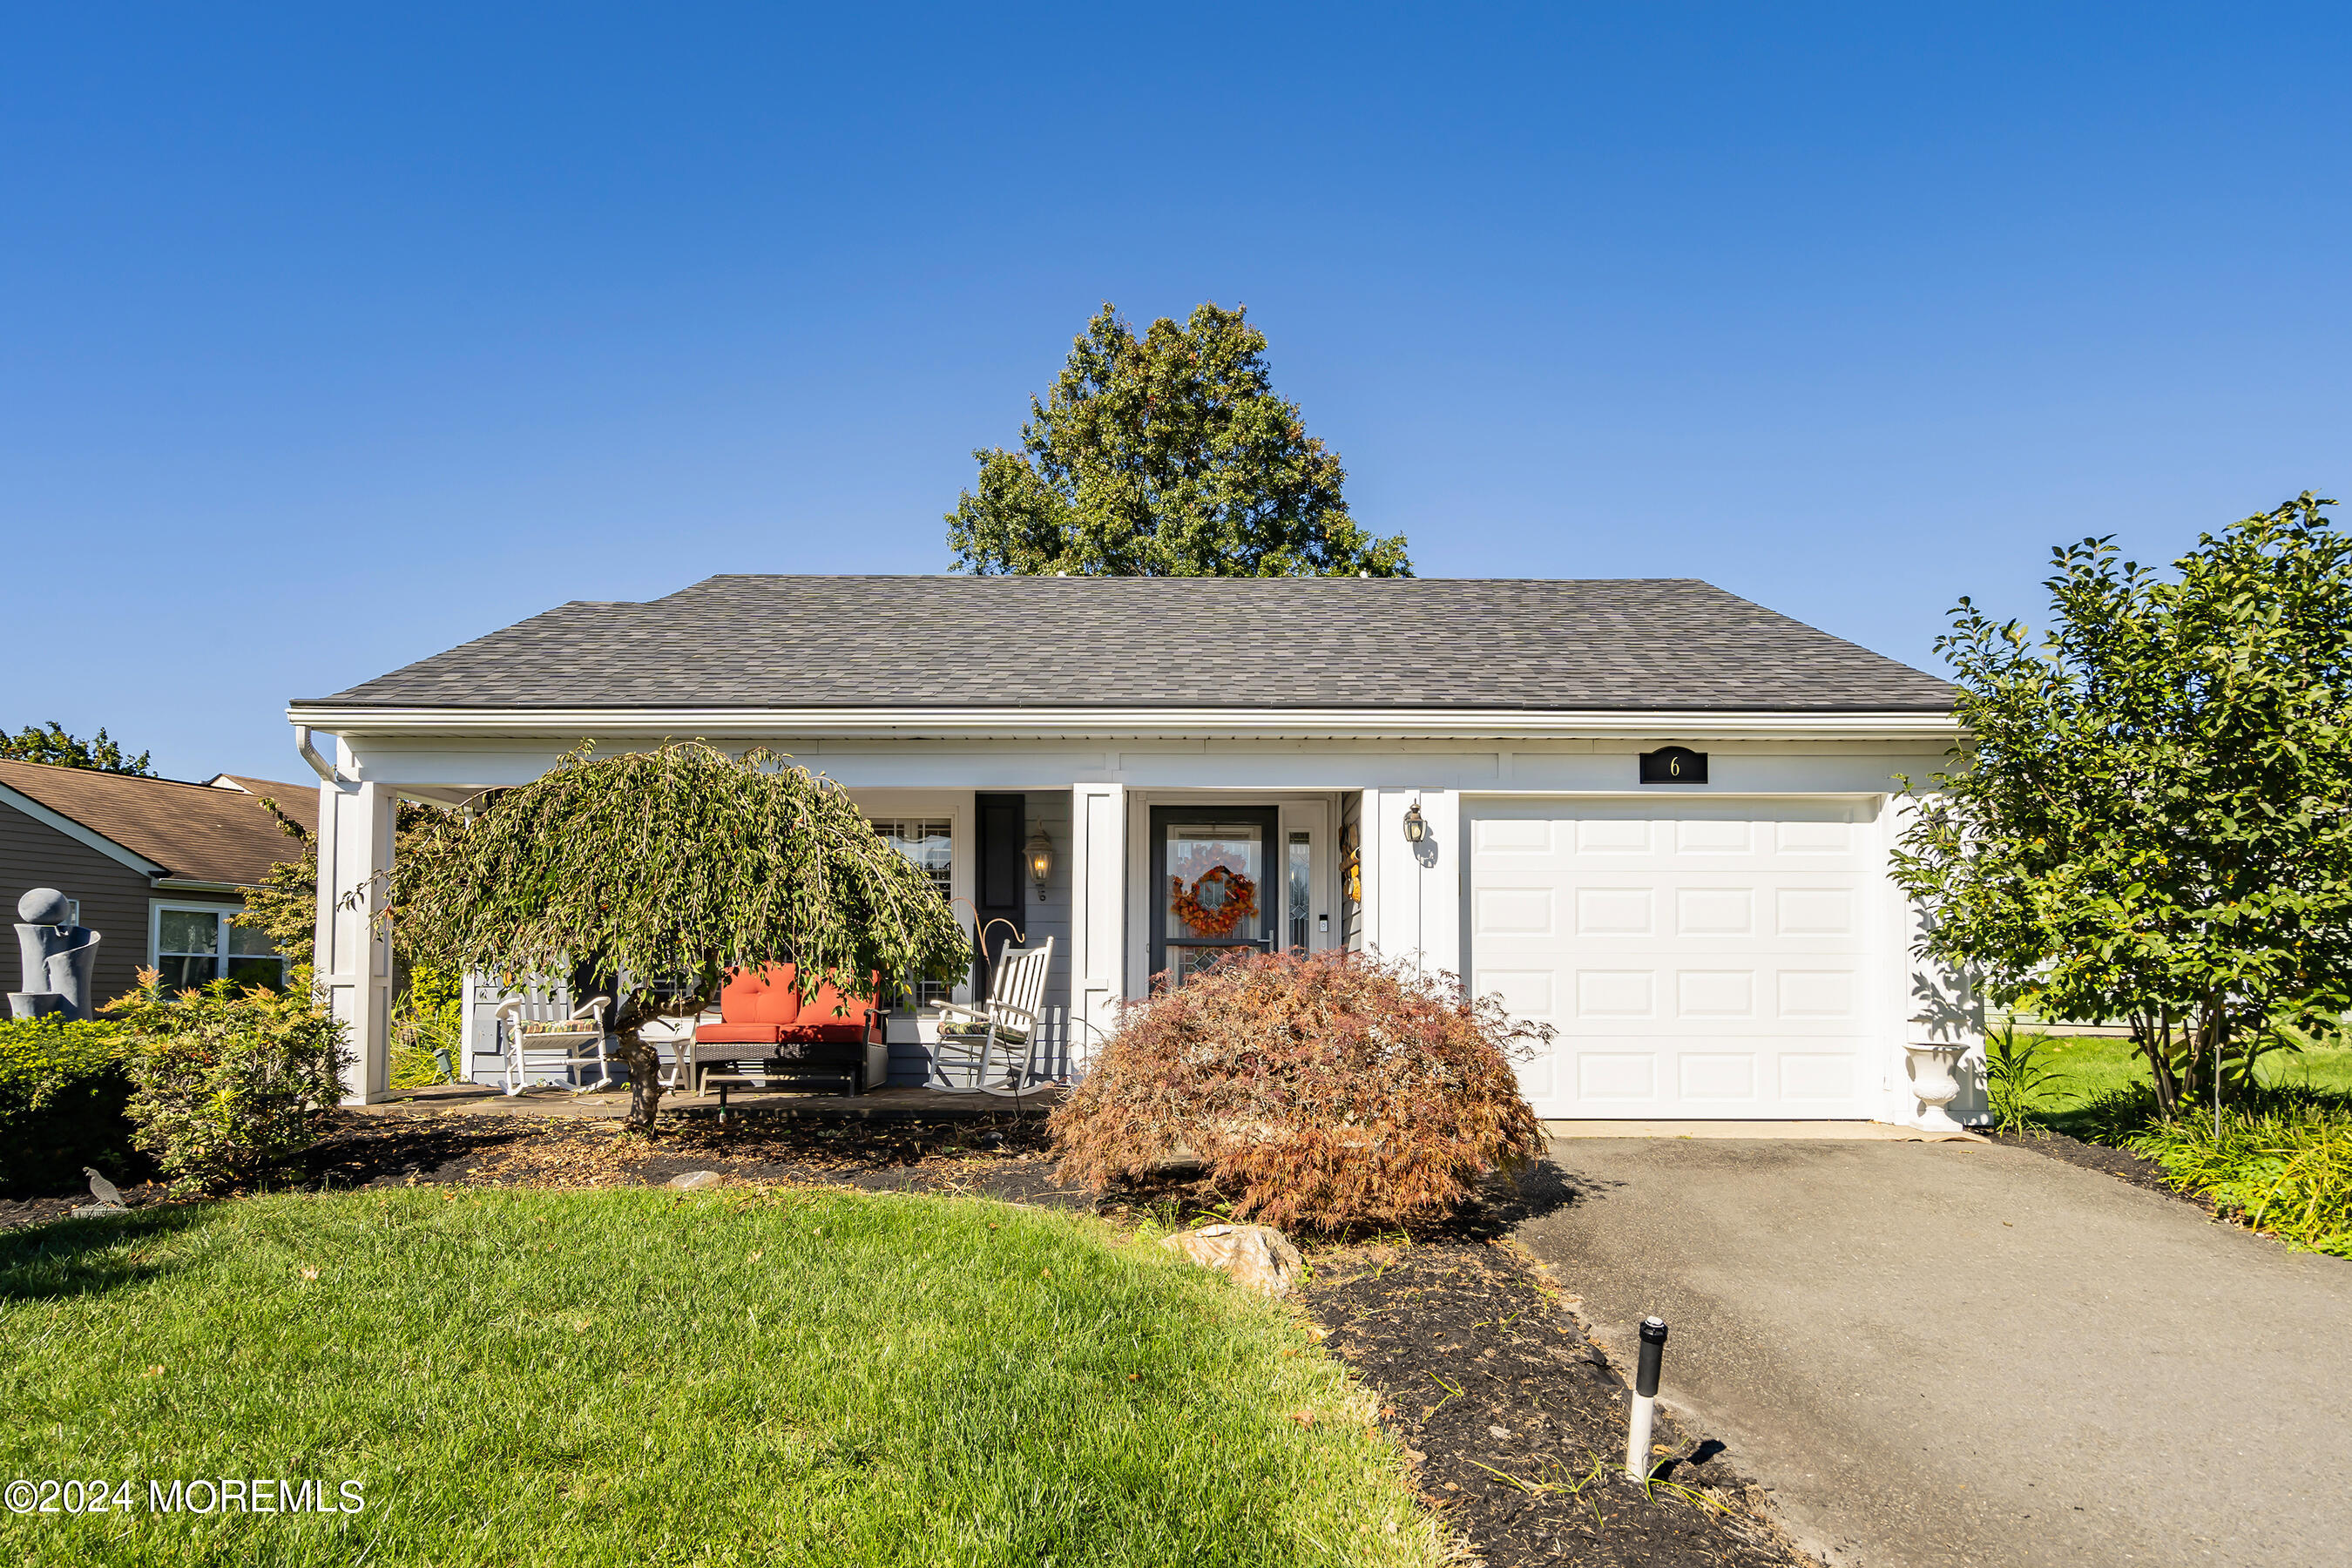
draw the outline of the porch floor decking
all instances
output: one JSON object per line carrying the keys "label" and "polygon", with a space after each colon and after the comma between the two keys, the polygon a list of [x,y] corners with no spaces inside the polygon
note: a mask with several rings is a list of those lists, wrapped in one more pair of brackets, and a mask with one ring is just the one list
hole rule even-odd
{"label": "porch floor decking", "polygon": [[[1060,1102],[1065,1090],[1047,1085],[1019,1098],[953,1093],[929,1087],[898,1086],[877,1089],[861,1096],[802,1092],[784,1089],[730,1088],[729,1111],[860,1120],[977,1120],[1014,1115],[1043,1117]],[[421,1110],[451,1114],[522,1115],[585,1120],[614,1120],[626,1116],[630,1097],[627,1089],[577,1094],[560,1089],[529,1089],[510,1099],[497,1086],[467,1083],[425,1087],[400,1091],[383,1101],[342,1108],[352,1115],[410,1115]],[[716,1118],[719,1107],[717,1096],[692,1097],[665,1092],[660,1113]]]}

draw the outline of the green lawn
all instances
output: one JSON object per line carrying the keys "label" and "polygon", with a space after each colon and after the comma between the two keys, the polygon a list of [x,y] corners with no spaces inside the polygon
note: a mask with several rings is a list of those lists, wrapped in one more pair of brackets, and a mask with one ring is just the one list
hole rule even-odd
{"label": "green lawn", "polygon": [[[27,1562],[173,1563],[1215,1564],[1434,1563],[1438,1545],[1362,1395],[1285,1311],[1096,1220],[970,1201],[817,1193],[546,1192],[421,1189],[171,1207],[0,1236],[0,1476],[130,1479],[142,1507],[102,1515],[6,1516],[0,1535]],[[150,1513],[145,1483],[202,1477],[363,1481],[364,1510],[333,1516]]]}
{"label": "green lawn", "polygon": [[[2033,1097],[2030,1104],[2036,1115],[2058,1125],[2098,1100],[2152,1083],[2144,1059],[2130,1039],[2098,1037],[2021,1036],[2021,1040],[2034,1039],[2043,1051],[2042,1059],[2063,1075]],[[2352,1045],[2338,1045],[2298,1053],[2273,1052],[2257,1062],[2257,1079],[2273,1087],[2298,1086],[2352,1096]]]}
{"label": "green lawn", "polygon": [[2296,1053],[2274,1052],[2257,1061],[2258,1095],[2226,1098],[2219,1131],[2204,1105],[2169,1124],[2157,1115],[2149,1075],[2137,1049],[2126,1039],[2090,1037],[2039,1038],[2042,1062],[2056,1071],[2026,1102],[2034,1122],[2092,1141],[2130,1148],[2159,1162],[2173,1184],[2208,1195],[2221,1209],[2295,1245],[2352,1258],[2352,1047],[2337,1045]]}

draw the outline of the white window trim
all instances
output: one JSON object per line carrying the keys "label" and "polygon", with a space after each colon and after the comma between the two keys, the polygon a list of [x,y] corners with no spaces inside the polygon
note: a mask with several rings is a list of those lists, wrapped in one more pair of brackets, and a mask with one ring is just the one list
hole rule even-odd
{"label": "white window trim", "polygon": [[[240,902],[226,903],[184,899],[152,899],[150,904],[150,917],[146,945],[146,967],[160,969],[163,954],[160,946],[161,916],[165,912],[211,913],[216,916],[216,967],[224,969],[229,954],[229,918],[244,912],[246,907]],[[283,964],[283,953],[278,956]]]}
{"label": "white window trim", "polygon": [[[1282,866],[1282,929],[1286,944],[1290,919],[1294,912],[1304,913],[1307,952],[1317,952],[1336,945],[1340,922],[1333,894],[1337,884],[1335,858],[1330,850],[1330,826],[1335,804],[1327,798],[1306,799],[1286,799],[1279,802]],[[1308,907],[1304,911],[1293,911],[1289,902],[1288,854],[1292,834],[1307,833],[1309,842]],[[1318,914],[1330,916],[1328,925],[1318,928]]]}
{"label": "white window trim", "polygon": [[[855,789],[848,792],[861,811],[872,821],[942,820],[950,823],[950,900],[962,901],[953,909],[959,924],[969,935],[976,900],[974,886],[975,792],[881,787]],[[969,978],[960,982],[950,994],[950,999],[969,1004],[971,988]]]}

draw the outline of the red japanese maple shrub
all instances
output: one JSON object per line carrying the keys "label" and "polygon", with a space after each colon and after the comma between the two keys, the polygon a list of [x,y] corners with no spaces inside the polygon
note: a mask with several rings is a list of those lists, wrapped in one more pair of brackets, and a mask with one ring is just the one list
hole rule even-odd
{"label": "red japanese maple shrub", "polygon": [[1521,1167],[1541,1150],[1537,1119],[1520,1094],[1512,1061],[1550,1038],[1550,1027],[1509,1020],[1496,998],[1469,999],[1449,976],[1420,978],[1404,966],[1343,952],[1237,956],[1129,1008],[1090,1073],[1051,1118],[1063,1179],[1099,1188],[1145,1178],[1174,1163],[1198,1161],[1210,1185],[1246,1218],[1319,1228],[1437,1218],[1463,1203],[1490,1170]]}

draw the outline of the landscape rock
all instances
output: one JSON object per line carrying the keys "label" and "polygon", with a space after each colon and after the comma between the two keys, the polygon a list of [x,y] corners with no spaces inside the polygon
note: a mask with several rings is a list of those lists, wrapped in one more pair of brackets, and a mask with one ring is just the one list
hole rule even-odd
{"label": "landscape rock", "polygon": [[1181,1253],[1202,1266],[1223,1271],[1237,1283],[1273,1297],[1283,1296],[1292,1288],[1304,1263],[1299,1252],[1282,1233],[1264,1226],[1218,1224],[1171,1236],[1162,1241],[1163,1247]]}
{"label": "landscape rock", "polygon": [[725,1179],[721,1173],[709,1170],[698,1170],[678,1174],[666,1183],[666,1186],[672,1189],[692,1191],[717,1185]]}

